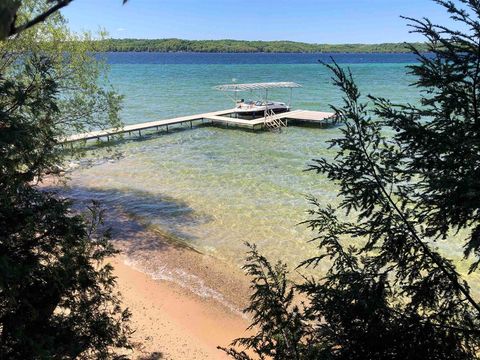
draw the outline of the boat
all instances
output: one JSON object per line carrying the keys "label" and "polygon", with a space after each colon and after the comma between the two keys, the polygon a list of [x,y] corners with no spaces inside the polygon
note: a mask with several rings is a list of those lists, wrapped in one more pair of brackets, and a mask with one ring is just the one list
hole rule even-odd
{"label": "boat", "polygon": [[242,117],[260,117],[264,116],[265,112],[273,112],[276,114],[285,112],[290,111],[290,107],[286,103],[282,102],[268,101],[252,101],[254,100],[246,101],[243,99],[237,101],[235,108],[235,113]]}
{"label": "boat", "polygon": [[[291,110],[292,89],[302,87],[298,84],[293,82],[269,82],[265,83],[232,84],[214,86],[216,87],[214,89],[228,93],[233,92],[235,96],[230,96],[235,103],[234,113],[235,117],[253,119],[270,115],[287,112]],[[290,101],[288,104],[284,102],[269,100],[268,99],[270,89],[277,89],[279,88],[290,89]],[[260,100],[246,100],[242,99],[238,100],[238,93],[249,91],[253,94],[256,91],[264,91],[264,97]]]}

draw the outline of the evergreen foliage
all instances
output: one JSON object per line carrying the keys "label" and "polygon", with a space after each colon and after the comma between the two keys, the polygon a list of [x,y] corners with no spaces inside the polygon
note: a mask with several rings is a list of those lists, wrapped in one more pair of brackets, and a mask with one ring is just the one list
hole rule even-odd
{"label": "evergreen foliage", "polygon": [[[478,359],[480,352],[480,306],[454,265],[436,249],[436,243],[442,241],[461,241],[465,250],[464,262],[471,263],[470,272],[476,271],[480,260],[480,187],[480,118],[478,113],[480,85],[480,0],[460,0],[456,2],[437,0],[465,32],[433,24],[428,19],[410,19],[413,30],[425,36],[432,56],[424,56],[412,46],[421,63],[409,67],[416,80],[412,85],[422,96],[420,105],[396,105],[383,98],[369,96],[369,103],[364,103],[352,75],[335,64],[327,65],[333,73],[334,83],[344,92],[343,106],[334,109],[337,115],[346,121],[341,137],[332,141],[330,146],[338,151],[334,161],[316,159],[308,169],[322,174],[339,185],[340,205],[335,209],[312,199],[311,219],[305,223],[318,234],[313,241],[318,245],[320,254],[303,262],[300,267],[316,267],[321,263],[331,264],[328,272],[322,278],[307,278],[304,283],[278,286],[278,281],[285,285],[287,274],[284,265],[272,266],[252,248],[245,269],[253,277],[251,305],[246,311],[253,315],[256,334],[249,338],[237,340],[227,352],[236,359],[251,359],[238,346],[246,347],[260,359]],[[305,302],[296,305],[292,292]]]}
{"label": "evergreen foliage", "polygon": [[[50,16],[47,22],[22,32],[14,38],[0,43],[0,336],[0,357],[7,359],[97,359],[118,358],[114,350],[129,347],[129,312],[121,306],[119,295],[115,292],[115,278],[106,260],[117,253],[109,242],[109,233],[102,223],[102,213],[97,204],[92,204],[87,214],[78,214],[72,211],[70,202],[50,192],[40,190],[35,185],[45,174],[61,164],[63,156],[57,145],[58,137],[71,130],[108,123],[116,123],[119,99],[113,92],[105,91],[96,81],[102,71],[88,54],[88,47],[66,49],[61,43],[43,44],[37,40],[48,36],[55,39],[69,37],[59,14]],[[47,2],[23,1],[16,20],[48,7]],[[72,50],[69,57],[63,52]],[[20,50],[29,48],[27,53]]]}

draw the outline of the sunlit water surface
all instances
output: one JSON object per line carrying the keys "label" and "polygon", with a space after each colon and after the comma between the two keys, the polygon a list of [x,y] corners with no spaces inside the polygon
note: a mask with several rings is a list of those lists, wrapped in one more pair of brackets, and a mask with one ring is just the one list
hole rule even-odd
{"label": "sunlit water surface", "polygon": [[[321,175],[304,171],[314,158],[334,156],[334,151],[328,149],[328,141],[340,135],[340,127],[315,128],[289,127],[279,134],[229,129],[209,126],[200,126],[193,129],[180,129],[164,134],[119,143],[114,149],[124,155],[117,161],[100,161],[92,167],[81,167],[73,172],[71,185],[74,197],[81,199],[96,198],[107,204],[115,205],[206,253],[240,265],[246,249],[244,242],[256,243],[263,252],[273,259],[281,259],[292,266],[317,252],[314,244],[306,242],[314,236],[301,222],[308,218],[306,211],[309,207],[306,196],[314,195],[324,204],[337,203],[335,186]],[[125,123],[130,124],[233,107],[228,98],[212,89],[214,85],[233,82],[296,81],[304,86],[294,92],[293,108],[329,111],[329,104],[341,105],[341,95],[331,83],[329,70],[317,62],[317,58],[328,59],[325,55],[217,54],[141,54],[109,54],[108,59],[111,64],[111,80],[115,88],[126,96],[122,116]],[[344,66],[349,66],[362,92],[389,98],[396,102],[413,102],[417,100],[416,90],[408,85],[413,80],[406,72],[406,66],[413,61],[409,55],[361,55],[337,55]],[[451,254],[460,254],[458,244],[440,243],[441,249]],[[288,101],[288,92],[274,91],[270,97]]]}

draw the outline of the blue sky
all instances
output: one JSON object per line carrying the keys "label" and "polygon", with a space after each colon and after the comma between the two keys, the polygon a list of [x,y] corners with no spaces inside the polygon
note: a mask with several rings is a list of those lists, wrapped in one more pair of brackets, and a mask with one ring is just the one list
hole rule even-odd
{"label": "blue sky", "polygon": [[398,16],[403,15],[417,18],[425,16],[444,25],[448,19],[446,12],[431,0],[130,0],[124,7],[121,0],[75,0],[62,12],[69,21],[70,27],[76,31],[85,30],[96,31],[100,28],[106,29],[112,38],[159,38],[210,39],[287,40],[317,43],[370,43],[412,41],[422,40],[417,35],[409,34],[405,21]]}

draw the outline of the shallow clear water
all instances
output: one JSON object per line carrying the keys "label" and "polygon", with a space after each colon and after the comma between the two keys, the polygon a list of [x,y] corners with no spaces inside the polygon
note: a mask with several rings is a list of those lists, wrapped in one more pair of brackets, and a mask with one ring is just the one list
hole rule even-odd
{"label": "shallow clear water", "polygon": [[[193,129],[179,129],[166,134],[122,142],[115,148],[125,155],[122,159],[80,169],[71,174],[75,197],[84,198],[93,197],[122,208],[132,214],[191,244],[201,251],[238,264],[242,262],[246,241],[256,243],[265,254],[293,265],[316,252],[315,246],[306,242],[314,235],[299,223],[307,218],[307,195],[314,195],[326,204],[336,202],[336,188],[322,176],[303,171],[313,158],[333,156],[332,151],[328,149],[328,140],[340,134],[339,127],[318,128],[290,127],[281,133],[253,132],[208,126],[200,126]],[[341,104],[341,95],[331,83],[329,70],[316,62],[317,56],[299,54],[295,64],[295,56],[276,57],[277,63],[265,63],[264,55],[258,55],[256,64],[254,55],[230,55],[222,61],[213,55],[182,54],[189,60],[171,60],[171,54],[110,54],[111,78],[114,85],[125,97],[122,119],[128,124],[228,108],[233,105],[228,98],[212,89],[214,85],[232,82],[294,81],[304,85],[294,93],[293,108],[329,111],[329,104]],[[411,79],[406,73],[406,64],[412,61],[398,54],[398,63],[392,62],[392,55],[387,59],[368,55],[366,60],[360,55],[343,55],[343,65],[350,67],[363,93],[369,93],[389,98],[398,102],[416,102],[416,90],[408,86]],[[282,100],[289,94],[278,90],[270,97]],[[458,250],[456,245],[440,244],[449,252]]]}

